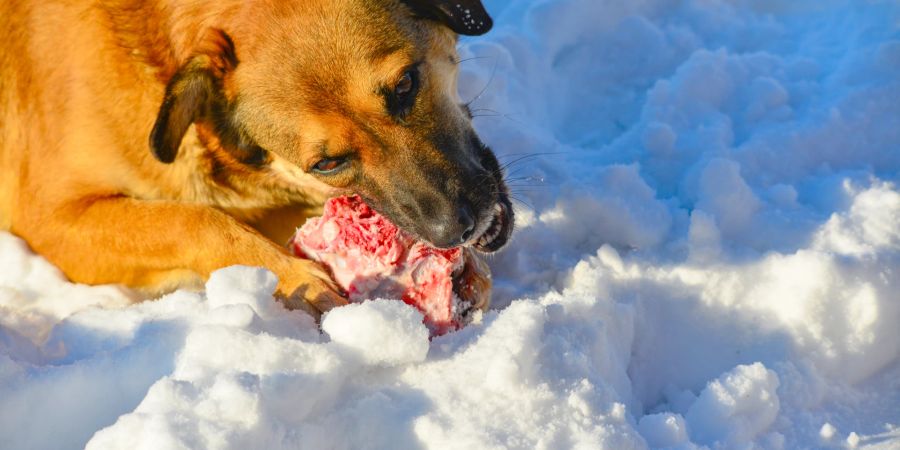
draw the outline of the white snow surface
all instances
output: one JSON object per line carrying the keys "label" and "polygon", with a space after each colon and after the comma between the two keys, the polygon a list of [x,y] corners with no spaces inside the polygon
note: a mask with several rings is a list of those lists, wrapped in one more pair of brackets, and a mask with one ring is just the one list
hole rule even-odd
{"label": "white snow surface", "polygon": [[73,285],[15,236],[0,232],[0,448],[87,448],[580,449],[711,449],[900,448],[900,36],[900,4],[894,1],[770,0],[488,0],[497,25],[488,36],[461,40],[460,97],[472,103],[477,129],[505,163],[518,204],[518,231],[508,248],[490,259],[495,279],[494,308],[465,329],[429,341],[419,313],[397,302],[380,299],[340,309],[324,317],[321,332],[311,319],[272,301],[275,278],[262,268],[233,267],[215,273],[202,293],[177,292],[154,301],[132,304],[127,289]]}

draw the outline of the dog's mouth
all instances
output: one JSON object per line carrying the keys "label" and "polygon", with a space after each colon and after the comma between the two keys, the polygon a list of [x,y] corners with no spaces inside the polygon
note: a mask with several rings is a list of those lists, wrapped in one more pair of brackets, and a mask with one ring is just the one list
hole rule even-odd
{"label": "dog's mouth", "polygon": [[507,195],[501,194],[494,206],[489,221],[486,219],[487,226],[471,241],[471,245],[477,250],[486,253],[491,253],[497,251],[507,244],[514,228],[514,215],[512,206]]}

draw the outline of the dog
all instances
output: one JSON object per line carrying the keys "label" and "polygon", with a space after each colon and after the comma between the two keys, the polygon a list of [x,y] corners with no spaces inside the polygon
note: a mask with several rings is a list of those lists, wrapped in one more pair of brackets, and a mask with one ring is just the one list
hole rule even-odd
{"label": "dog", "polygon": [[290,256],[282,244],[305,218],[318,214],[327,197],[354,192],[406,231],[439,247],[465,246],[488,254],[504,246],[513,231],[514,215],[498,160],[473,131],[470,112],[457,96],[458,35],[483,35],[493,23],[479,0],[8,0],[0,4],[0,204],[0,229],[12,231],[62,270],[71,281],[90,284],[124,284],[148,295],[198,286],[216,269],[237,264],[269,268],[279,279],[276,293],[289,308],[311,308],[323,312],[347,301],[325,270],[315,262]]}

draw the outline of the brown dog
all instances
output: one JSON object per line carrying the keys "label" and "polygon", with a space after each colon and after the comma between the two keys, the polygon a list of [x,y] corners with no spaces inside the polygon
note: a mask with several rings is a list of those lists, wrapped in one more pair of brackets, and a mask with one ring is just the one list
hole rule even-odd
{"label": "brown dog", "polygon": [[72,281],[87,283],[122,283],[153,293],[198,284],[217,268],[238,264],[267,267],[279,276],[278,291],[290,307],[303,307],[305,300],[321,311],[345,302],[328,275],[315,263],[289,256],[281,245],[306,216],[317,213],[327,196],[354,191],[403,228],[441,247],[469,244],[486,253],[504,246],[512,230],[513,216],[497,159],[475,136],[466,107],[456,97],[456,33],[478,35],[491,28],[491,20],[478,0],[5,0],[0,5],[0,229],[10,229],[64,271]]}

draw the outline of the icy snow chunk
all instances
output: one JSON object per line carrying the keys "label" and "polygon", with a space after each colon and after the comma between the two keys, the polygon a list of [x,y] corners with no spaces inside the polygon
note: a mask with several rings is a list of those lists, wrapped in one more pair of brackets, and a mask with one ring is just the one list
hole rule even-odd
{"label": "icy snow chunk", "polygon": [[884,249],[900,250],[900,198],[900,194],[893,183],[877,183],[872,187],[857,193],[852,185],[845,183],[844,189],[855,195],[849,211],[841,213],[835,213],[819,231],[815,237],[815,247],[847,255],[870,255]]}
{"label": "icy snow chunk", "polygon": [[716,223],[716,219],[710,214],[702,210],[697,209],[691,213],[688,233],[689,251],[690,259],[694,262],[701,263],[713,261],[720,257],[722,252],[721,243],[721,234]]}
{"label": "icy snow chunk", "polygon": [[826,442],[831,440],[835,435],[837,430],[831,423],[825,422],[827,423],[823,424],[819,431],[819,435],[822,440]]}
{"label": "icy snow chunk", "polygon": [[895,326],[900,307],[893,299],[900,288],[897,278],[890,276],[892,271],[877,260],[846,258],[815,250],[802,250],[790,255],[772,253],[750,265],[732,266],[700,273],[681,271],[685,279],[697,275],[695,282],[702,289],[704,301],[720,307],[735,308],[746,313],[756,312],[758,324],[764,328],[772,327],[792,334],[791,344],[797,348],[826,375],[853,382],[863,379],[896,358],[900,343],[900,330]]}
{"label": "icy snow chunk", "polygon": [[736,162],[719,157],[708,162],[700,175],[699,198],[697,208],[712,214],[723,234],[729,237],[735,237],[744,231],[750,224],[751,220],[762,204],[742,177],[740,171],[740,167]]}
{"label": "icy snow chunk", "polygon": [[288,311],[273,296],[277,283],[277,277],[267,269],[255,267],[239,266],[232,266],[213,272],[206,284],[206,300],[209,310],[201,321],[206,324],[216,324],[257,331],[265,328],[269,333],[279,336],[288,336],[308,340],[314,339],[319,333],[314,321],[309,315],[298,311]]}
{"label": "icy snow chunk", "polygon": [[797,207],[798,192],[793,186],[784,184],[777,184],[769,188],[768,193],[769,199],[779,206],[785,208],[790,208]]}
{"label": "icy snow chunk", "polygon": [[[646,447],[628,419],[628,410],[617,395],[623,389],[609,383],[607,373],[618,372],[624,375],[626,364],[618,358],[620,344],[627,354],[628,342],[611,344],[622,330],[612,327],[596,329],[581,321],[588,316],[590,324],[604,316],[600,311],[580,308],[543,307],[536,301],[517,301],[499,313],[489,312],[484,330],[475,341],[461,347],[452,357],[410,366],[403,371],[401,380],[431,398],[435,405],[415,420],[415,435],[429,448],[452,449],[511,448],[587,448],[642,449]],[[435,342],[456,340],[461,336],[457,334],[439,338]],[[556,294],[543,299],[544,303],[563,300]],[[608,372],[597,369],[595,364],[613,365]],[[589,299],[577,299],[572,303],[587,304]],[[616,347],[614,356],[609,354],[612,347]],[[609,321],[618,322],[613,315]]]}
{"label": "icy snow chunk", "polygon": [[263,268],[240,266],[233,266],[212,272],[206,284],[206,291],[209,305],[212,309],[222,306],[243,304],[251,306],[256,310],[262,310],[269,309],[272,305],[271,299],[277,284],[277,277],[271,272]]}
{"label": "icy snow chunk", "polygon": [[643,180],[636,165],[614,165],[598,170],[597,182],[600,187],[588,192],[577,191],[557,203],[556,207],[541,214],[540,220],[552,226],[568,244],[593,251],[605,243],[626,247],[647,248],[658,244],[664,239],[672,224],[672,217],[664,203],[656,198],[656,192]]}
{"label": "icy snow chunk", "polygon": [[769,428],[775,420],[780,409],[779,399],[776,392],[779,382],[777,375],[760,363],[749,365],[740,365],[708,384],[696,401],[688,410],[686,417],[692,439],[696,442],[706,444],[722,443],[727,446],[733,447],[750,442]]}
{"label": "icy snow chunk", "polygon": [[[62,320],[79,311],[96,306],[113,308],[127,305],[135,299],[128,291],[116,286],[90,286],[68,283],[62,273],[45,259],[30,252],[27,245],[22,239],[5,232],[0,232],[0,327],[12,329],[16,334],[29,340],[35,344],[41,344],[54,326]],[[106,326],[116,327],[115,323]]]}
{"label": "icy snow chunk", "polygon": [[730,96],[736,87],[734,78],[728,69],[729,55],[724,49],[712,52],[704,49],[698,51],[683,65],[678,69],[675,79],[679,82],[677,96],[685,103],[694,103],[698,105],[708,105],[716,108],[721,107]]}
{"label": "icy snow chunk", "polygon": [[329,335],[333,342],[349,349],[370,365],[390,366],[415,362],[424,360],[429,348],[428,329],[422,322],[422,314],[415,308],[400,302],[385,300],[375,300],[352,304],[333,310],[326,314],[322,322],[322,330]]}
{"label": "icy snow chunk", "polygon": [[776,114],[779,118],[786,117],[790,114],[790,109],[787,105],[789,101],[789,93],[778,81],[770,77],[759,77],[752,82],[749,91],[750,100],[747,109],[746,113],[748,121],[755,121],[759,120],[768,114]]}
{"label": "icy snow chunk", "polygon": [[194,407],[196,413],[212,422],[228,423],[232,426],[244,428],[250,428],[261,419],[260,409],[259,388],[259,377],[248,374],[235,375],[229,374],[221,374],[215,378],[213,383],[206,392],[205,398],[199,400]]}
{"label": "icy snow chunk", "polygon": [[647,125],[642,137],[642,142],[645,148],[655,155],[662,156],[666,156],[674,152],[677,135],[670,125],[665,123],[657,122],[652,122]]}
{"label": "icy snow chunk", "polygon": [[855,432],[851,432],[846,439],[847,446],[852,449],[858,447],[860,442],[860,438],[858,434]]}
{"label": "icy snow chunk", "polygon": [[227,326],[215,325],[198,326],[187,336],[182,350],[178,357],[176,369],[172,374],[180,379],[196,380],[214,376],[218,371],[242,371],[265,375],[279,372],[287,368],[294,370],[301,368],[320,371],[333,366],[335,358],[328,347],[294,339],[276,336],[269,333],[235,329]]}
{"label": "icy snow chunk", "polygon": [[688,437],[685,420],[681,415],[669,413],[647,415],[641,418],[638,424],[638,430],[647,442],[653,448],[673,447],[688,442]]}
{"label": "icy snow chunk", "polygon": [[161,415],[143,415],[139,416],[131,414],[120,417],[115,424],[115,428],[107,428],[99,430],[84,447],[88,450],[103,450],[127,448],[137,450],[180,449],[187,449],[191,447],[202,447],[203,443],[193,436],[184,436],[190,434],[190,431],[180,428],[178,423],[174,423]]}

